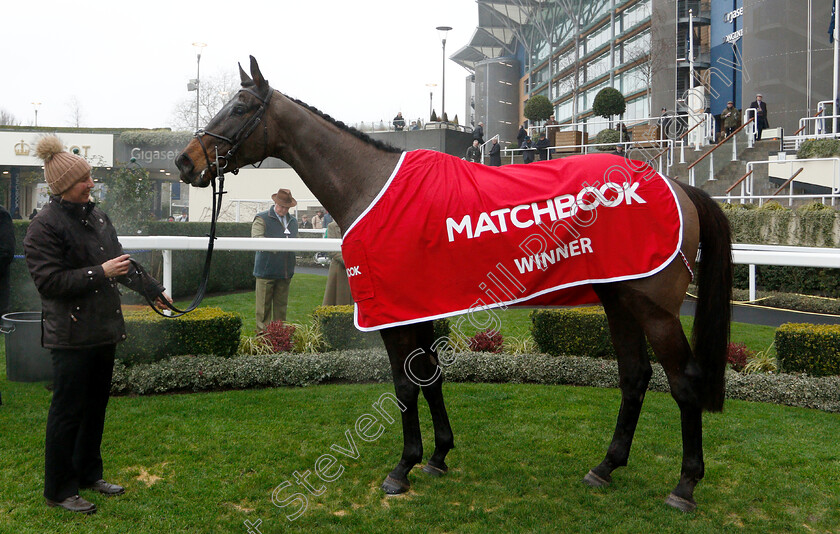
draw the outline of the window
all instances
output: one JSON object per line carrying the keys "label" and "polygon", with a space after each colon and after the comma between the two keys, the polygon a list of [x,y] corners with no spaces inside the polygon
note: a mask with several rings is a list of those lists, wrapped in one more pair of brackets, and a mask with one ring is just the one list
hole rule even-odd
{"label": "window", "polygon": [[586,80],[591,81],[596,79],[609,71],[610,67],[610,60],[609,53],[605,53],[592,60],[587,64],[586,71]]}

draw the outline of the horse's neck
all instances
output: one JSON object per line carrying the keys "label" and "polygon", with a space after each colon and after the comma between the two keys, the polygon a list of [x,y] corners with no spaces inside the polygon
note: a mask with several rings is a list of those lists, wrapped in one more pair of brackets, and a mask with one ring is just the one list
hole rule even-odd
{"label": "horse's neck", "polygon": [[311,191],[344,230],[363,212],[385,184],[399,159],[400,154],[383,151],[347,132],[314,113],[283,97],[276,118],[279,131],[278,156],[293,168]]}

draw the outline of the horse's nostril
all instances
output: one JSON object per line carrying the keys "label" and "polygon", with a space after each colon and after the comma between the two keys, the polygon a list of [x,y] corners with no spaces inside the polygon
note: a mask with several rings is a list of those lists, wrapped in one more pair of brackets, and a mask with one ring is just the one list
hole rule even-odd
{"label": "horse's nostril", "polygon": [[188,172],[193,170],[193,164],[191,160],[185,153],[181,153],[180,155],[176,157],[175,163],[177,168],[183,172]]}

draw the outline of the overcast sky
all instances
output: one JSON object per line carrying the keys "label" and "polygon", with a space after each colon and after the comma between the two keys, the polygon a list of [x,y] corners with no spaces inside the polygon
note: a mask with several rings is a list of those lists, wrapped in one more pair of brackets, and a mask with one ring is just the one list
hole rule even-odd
{"label": "overcast sky", "polygon": [[[477,25],[477,6],[474,0],[324,0],[316,1],[258,0],[220,1],[216,0],[66,1],[44,0],[37,2],[4,2],[0,38],[2,83],[0,87],[0,106],[25,125],[34,124],[34,102],[39,102],[38,126],[72,126],[73,101],[78,102],[83,127],[166,127],[171,125],[176,104],[196,94],[187,92],[187,82],[196,75],[196,54],[193,42],[208,43],[201,56],[201,77],[238,74],[237,61],[247,70],[249,53],[258,59],[262,73],[275,89],[301,100],[346,123],[390,120],[400,110],[407,119],[428,118],[430,83],[435,83],[433,105],[440,115],[442,51],[437,25],[451,26],[446,45],[446,58],[467,44]],[[451,119],[456,113],[463,123],[466,70],[446,59],[446,109]]]}

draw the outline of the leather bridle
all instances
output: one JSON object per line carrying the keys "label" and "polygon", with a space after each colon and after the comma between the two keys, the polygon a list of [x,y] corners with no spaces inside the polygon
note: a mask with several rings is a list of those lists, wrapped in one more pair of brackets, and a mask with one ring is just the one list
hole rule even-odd
{"label": "leather bridle", "polygon": [[[254,132],[260,123],[267,109],[274,91],[269,87],[265,99],[249,88],[242,88],[239,92],[246,92],[256,97],[260,102],[259,109],[229,138],[223,135],[200,129],[194,134],[201,147],[208,167],[202,173],[209,172],[215,166],[215,173],[211,180],[212,190],[211,225],[209,240],[201,282],[196,295],[191,303],[186,309],[182,310],[167,302],[167,306],[174,314],[167,310],[162,311],[155,305],[154,300],[144,288],[143,294],[151,308],[161,316],[172,318],[179,317],[196,309],[204,297],[209,277],[209,273],[216,234],[216,223],[220,214],[224,189],[224,171],[232,160],[243,142]],[[204,135],[224,141],[231,147],[223,157],[219,155],[218,145],[214,146],[214,161],[211,160],[203,140]],[[146,275],[142,266],[134,260],[130,260],[143,281]],[[267,147],[268,143],[267,124],[264,124],[264,154],[263,161],[267,156]],[[162,294],[158,294],[155,298],[165,301]],[[238,168],[231,171],[234,175],[238,174]],[[216,177],[219,184],[217,192]]]}
{"label": "leather bridle", "polygon": [[[195,132],[195,136],[201,147],[206,161],[207,167],[202,173],[210,171],[215,166],[216,175],[223,174],[229,163],[234,157],[241,145],[255,130],[259,125],[267,109],[274,92],[269,85],[267,93],[264,98],[249,88],[242,88],[239,93],[246,92],[257,98],[260,102],[258,109],[230,138],[213,132],[201,129]],[[212,163],[203,139],[205,135],[221,140],[230,145],[228,152],[223,156],[218,156],[218,146],[215,147],[216,153],[216,162]],[[267,150],[267,124],[264,124],[264,154]],[[238,174],[238,168],[231,171],[234,175]]]}

